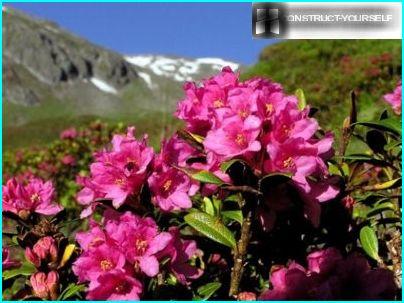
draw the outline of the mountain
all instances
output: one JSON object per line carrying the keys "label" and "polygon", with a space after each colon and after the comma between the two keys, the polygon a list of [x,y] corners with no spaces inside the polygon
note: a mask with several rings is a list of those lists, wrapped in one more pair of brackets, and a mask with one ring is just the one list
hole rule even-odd
{"label": "mountain", "polygon": [[172,123],[171,114],[175,108],[176,102],[183,96],[181,84],[185,81],[199,80],[215,73],[225,66],[230,66],[236,70],[241,65],[218,58],[187,58],[159,55],[134,55],[126,56],[93,44],[61,28],[57,24],[30,16],[9,7],[3,7],[3,124],[4,134],[3,143],[6,148],[47,142],[56,137],[60,130],[72,124],[80,124],[98,118],[140,125],[139,131],[161,132],[167,123]]}

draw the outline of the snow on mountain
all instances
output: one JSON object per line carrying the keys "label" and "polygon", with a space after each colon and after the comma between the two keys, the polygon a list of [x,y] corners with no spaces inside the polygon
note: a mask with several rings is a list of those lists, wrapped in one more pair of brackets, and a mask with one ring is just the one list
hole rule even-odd
{"label": "snow on mountain", "polygon": [[93,77],[90,80],[90,82],[96,86],[96,87],[102,91],[113,94],[117,94],[117,90],[114,87],[100,79]]}
{"label": "snow on mountain", "polygon": [[197,80],[199,80],[201,76],[205,77],[209,73],[213,74],[214,73],[221,70],[224,66],[230,66],[233,70],[237,70],[241,66],[237,63],[217,58],[203,58],[191,59],[149,55],[138,55],[134,56],[125,56],[126,61],[142,69],[142,72],[138,75],[143,78],[151,88],[151,76],[157,76],[169,78],[178,82]]}

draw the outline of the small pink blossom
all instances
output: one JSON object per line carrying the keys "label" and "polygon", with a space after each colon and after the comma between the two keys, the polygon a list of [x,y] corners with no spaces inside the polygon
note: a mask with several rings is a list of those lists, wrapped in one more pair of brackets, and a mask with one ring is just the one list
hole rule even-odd
{"label": "small pink blossom", "polygon": [[73,127],[66,129],[61,132],[60,135],[60,139],[73,139],[77,137],[77,130]]}
{"label": "small pink blossom", "polygon": [[392,93],[384,95],[383,97],[385,101],[391,105],[393,110],[397,115],[401,115],[402,101],[402,89],[401,80],[399,83]]}
{"label": "small pink blossom", "polygon": [[76,164],[76,160],[74,156],[68,154],[68,155],[63,156],[63,159],[62,157],[61,162],[65,165],[74,166]]}
{"label": "small pink blossom", "polygon": [[176,227],[172,227],[168,230],[172,237],[166,248],[160,253],[160,258],[167,256],[170,258],[169,265],[170,270],[173,272],[179,282],[180,283],[185,285],[190,283],[190,281],[199,278],[203,274],[203,270],[197,267],[190,264],[190,260],[195,257],[203,253],[197,248],[195,241],[189,240],[182,240],[180,237],[180,230]]}
{"label": "small pink blossom", "polygon": [[192,208],[192,203],[190,196],[194,195],[199,186],[193,186],[189,177],[175,168],[170,168],[165,171],[159,172],[158,171],[152,174],[149,179],[149,185],[152,195],[152,202],[162,210],[168,212]]}
{"label": "small pink blossom", "polygon": [[61,211],[64,208],[54,202],[55,195],[54,194],[54,187],[50,181],[46,182],[38,178],[32,178],[27,181],[27,184],[20,183],[14,178],[7,181],[3,188],[3,211],[8,211],[16,214],[25,220],[33,212],[45,215],[54,215]]}
{"label": "small pink blossom", "polygon": [[113,270],[113,271],[103,274],[98,277],[96,281],[92,281],[90,284],[89,290],[86,297],[89,300],[103,300],[107,301],[112,300],[139,300],[141,294],[143,290],[143,286],[141,282],[135,278],[121,270]]}
{"label": "small pink blossom", "polygon": [[214,153],[224,158],[224,160],[232,158],[236,156],[244,156],[250,153],[258,152],[261,148],[261,143],[257,140],[260,132],[261,121],[256,117],[250,116],[244,120],[237,116],[235,117],[226,119],[223,124],[219,129],[210,131],[207,135],[203,143],[206,150]]}

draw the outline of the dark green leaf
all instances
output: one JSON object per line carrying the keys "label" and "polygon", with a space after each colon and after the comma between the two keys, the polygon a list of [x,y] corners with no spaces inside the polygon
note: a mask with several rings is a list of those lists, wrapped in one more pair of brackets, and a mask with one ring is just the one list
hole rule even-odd
{"label": "dark green leaf", "polygon": [[366,133],[366,141],[368,145],[373,151],[375,153],[383,153],[384,151],[384,147],[387,143],[386,139],[382,132],[378,130],[371,130]]}
{"label": "dark green leaf", "polygon": [[213,184],[220,185],[226,183],[214,174],[213,173],[208,171],[203,170],[190,174],[191,178],[200,182]]}
{"label": "dark green leaf", "polygon": [[213,282],[209,283],[199,287],[197,290],[198,294],[203,298],[200,299],[204,300],[208,300],[221,286],[221,283],[219,282]]}
{"label": "dark green leaf", "polygon": [[3,271],[3,279],[5,280],[16,277],[21,275],[24,276],[29,276],[35,272],[36,270],[35,266],[32,264],[28,262],[24,262],[19,268],[10,269],[12,270],[7,270]]}
{"label": "dark green leaf", "polygon": [[360,231],[360,242],[366,254],[372,258],[377,261],[381,259],[380,258],[378,254],[378,248],[379,250],[378,244],[378,240],[375,232],[372,228],[368,226],[364,226]]}
{"label": "dark green leaf", "polygon": [[377,121],[362,122],[358,122],[354,124],[356,125],[360,125],[383,131],[386,131],[399,135],[401,134],[401,121],[398,119],[394,117],[390,118],[389,118]]}
{"label": "dark green leaf", "polygon": [[84,284],[80,284],[70,283],[66,288],[60,295],[58,299],[59,300],[65,300],[72,297],[77,294],[85,290],[86,286]]}
{"label": "dark green leaf", "polygon": [[219,218],[214,217],[208,214],[201,212],[192,212],[184,217],[186,223],[187,223],[200,233],[217,242],[232,248],[236,247],[236,242],[234,236],[230,230],[221,222]]}
{"label": "dark green leaf", "polygon": [[385,203],[381,203],[370,209],[367,214],[367,217],[373,216],[387,210],[395,210],[395,207],[393,203],[389,202],[383,202]]}
{"label": "dark green leaf", "polygon": [[242,211],[240,210],[230,210],[226,211],[222,211],[221,213],[223,217],[236,221],[241,224],[242,224],[243,218]]}

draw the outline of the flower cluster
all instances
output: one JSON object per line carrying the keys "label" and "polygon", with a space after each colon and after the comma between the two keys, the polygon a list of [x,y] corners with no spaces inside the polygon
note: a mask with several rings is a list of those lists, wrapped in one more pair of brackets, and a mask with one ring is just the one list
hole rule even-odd
{"label": "flower cluster", "polygon": [[186,98],[180,102],[176,113],[177,117],[185,121],[187,129],[191,133],[204,137],[203,144],[207,157],[207,165],[213,167],[222,162],[234,158],[243,159],[259,174],[263,175],[271,173],[286,173],[292,175],[293,184],[300,193],[305,202],[305,212],[314,225],[318,225],[320,207],[318,203],[334,198],[338,194],[338,190],[328,179],[328,173],[325,161],[333,155],[332,145],[333,137],[331,133],[326,133],[323,138],[319,138],[317,132],[319,128],[317,121],[310,117],[310,108],[301,104],[295,96],[286,95],[283,91],[281,85],[259,78],[240,83],[237,75],[228,68],[224,68],[220,74],[207,80],[199,87],[193,83],[185,83]]}
{"label": "flower cluster", "polygon": [[126,201],[129,196],[137,196],[140,192],[147,178],[154,156],[153,148],[147,146],[147,136],[140,141],[136,140],[133,133],[135,128],[129,128],[126,136],[122,135],[115,135],[112,140],[112,148],[109,150],[103,150],[95,155],[95,162],[90,165],[91,176],[86,178],[79,178],[77,182],[85,187],[78,193],[77,199],[79,203],[88,207],[82,213],[83,217],[91,215],[94,209],[97,204],[95,200],[101,198],[110,199],[115,208],[119,208]]}
{"label": "flower cluster", "polygon": [[3,211],[14,213],[23,219],[28,218],[30,214],[35,213],[46,215],[55,215],[63,209],[59,204],[54,203],[54,187],[50,181],[45,182],[38,178],[32,177],[26,182],[20,182],[13,178],[7,181],[5,186],[3,184]]}
{"label": "flower cluster", "polygon": [[390,300],[394,298],[396,288],[392,272],[386,269],[371,269],[366,259],[358,254],[353,253],[344,258],[338,250],[334,248],[329,248],[322,250],[311,253],[307,257],[307,269],[295,262],[290,263],[287,267],[279,267],[273,270],[271,274],[270,281],[272,285],[272,289],[266,291],[260,296],[259,300],[300,300],[304,299],[315,300]]}
{"label": "flower cluster", "polygon": [[191,279],[199,277],[202,272],[198,268],[191,266],[188,262],[191,258],[195,257],[199,252],[194,241],[184,241],[180,239],[178,229],[172,228],[167,232],[161,232],[153,219],[148,217],[142,218],[130,212],[118,213],[112,210],[108,210],[104,214],[102,225],[92,221],[90,231],[78,233],[76,239],[84,251],[78,260],[73,264],[73,271],[78,277],[80,282],[90,281],[87,299],[96,300],[114,300],[139,299],[143,289],[143,278],[148,277],[154,277],[161,271],[160,264],[162,260],[170,258],[166,269],[175,276],[181,284],[185,284]]}
{"label": "flower cluster", "polygon": [[394,112],[398,115],[402,114],[401,113],[402,103],[402,86],[401,81],[400,81],[397,86],[392,93],[387,94],[383,97],[386,102],[391,105],[392,108]]}

